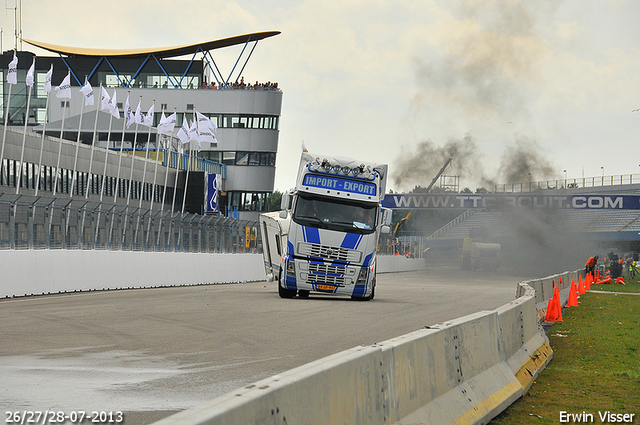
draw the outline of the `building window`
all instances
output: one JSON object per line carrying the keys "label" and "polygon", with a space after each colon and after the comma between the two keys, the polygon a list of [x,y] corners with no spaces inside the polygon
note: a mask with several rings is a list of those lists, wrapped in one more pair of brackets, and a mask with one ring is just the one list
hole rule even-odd
{"label": "building window", "polygon": [[268,192],[237,192],[228,192],[228,206],[239,211],[252,211],[263,212],[269,210],[269,205],[272,194]]}

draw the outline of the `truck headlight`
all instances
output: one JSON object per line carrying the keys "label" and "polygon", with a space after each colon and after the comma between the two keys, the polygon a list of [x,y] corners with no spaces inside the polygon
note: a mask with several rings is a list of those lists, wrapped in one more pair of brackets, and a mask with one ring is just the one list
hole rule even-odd
{"label": "truck headlight", "polygon": [[368,269],[366,268],[361,268],[356,282],[356,285],[365,285],[367,280],[367,275]]}
{"label": "truck headlight", "polygon": [[293,260],[289,260],[288,259],[286,268],[287,274],[287,276],[294,277],[296,276],[295,271],[295,261]]}

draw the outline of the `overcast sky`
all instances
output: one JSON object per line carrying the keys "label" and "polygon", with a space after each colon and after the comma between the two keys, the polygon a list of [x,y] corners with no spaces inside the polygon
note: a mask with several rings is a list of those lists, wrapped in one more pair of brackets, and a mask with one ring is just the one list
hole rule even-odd
{"label": "overcast sky", "polygon": [[[246,81],[277,81],[284,92],[275,188],[283,191],[293,186],[302,143],[315,153],[390,164],[389,188],[397,192],[428,184],[449,155],[454,157],[453,167],[447,173],[460,175],[460,188],[521,181],[561,178],[579,178],[605,175],[636,174],[640,182],[639,137],[640,109],[640,5],[634,0],[567,1],[469,0],[371,0],[243,1],[191,0],[187,2],[163,1],[22,0],[22,29],[24,38],[77,47],[127,48],[172,46],[213,40],[253,32],[277,30],[283,33],[259,43],[244,73]],[[13,7],[16,0],[6,0],[2,22],[4,51],[13,47]],[[229,73],[240,50],[232,48],[212,52],[224,76]],[[43,54],[24,43],[23,49]]]}

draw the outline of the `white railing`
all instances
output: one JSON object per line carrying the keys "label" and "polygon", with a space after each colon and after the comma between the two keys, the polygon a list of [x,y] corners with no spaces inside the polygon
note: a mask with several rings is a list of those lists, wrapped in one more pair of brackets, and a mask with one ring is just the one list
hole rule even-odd
{"label": "white railing", "polygon": [[640,174],[625,174],[618,175],[565,179],[552,180],[536,182],[525,182],[495,185],[494,192],[499,193],[509,193],[528,192],[542,190],[569,189],[580,188],[597,187],[623,185],[640,184]]}

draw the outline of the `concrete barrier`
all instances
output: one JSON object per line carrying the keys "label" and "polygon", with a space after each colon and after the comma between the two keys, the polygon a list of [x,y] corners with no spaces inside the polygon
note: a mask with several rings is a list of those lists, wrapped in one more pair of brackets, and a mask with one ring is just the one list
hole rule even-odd
{"label": "concrete barrier", "polygon": [[[0,284],[0,297],[7,297],[82,291],[135,288],[147,288],[172,286],[260,281],[266,279],[262,254],[181,253],[93,250],[2,250],[0,254],[0,269],[2,273]],[[408,259],[403,256],[379,256],[378,273],[408,271],[424,269],[424,260]]]}
{"label": "concrete barrier", "polygon": [[[535,300],[538,310],[546,310],[548,301],[553,295],[554,289],[554,285],[558,285],[562,306],[567,303],[570,288],[572,279],[578,285],[580,274],[584,278],[585,276],[583,271],[578,270],[570,272],[568,271],[539,279],[535,279],[524,282],[535,290]],[[516,290],[516,297],[524,296],[525,288],[519,284]]]}
{"label": "concrete barrier", "polygon": [[265,280],[262,254],[223,254],[144,252],[88,250],[0,250],[0,268],[2,275],[0,286],[0,296],[5,297],[41,294],[112,289],[141,288],[219,283],[227,283]]}
{"label": "concrete barrier", "polygon": [[201,405],[163,419],[156,425],[215,425],[243,423],[365,424],[485,424],[526,392],[535,378],[551,359],[552,353],[545,335],[538,325],[534,289],[525,285],[523,296],[493,311],[484,311],[424,329],[368,347],[357,347],[253,384]]}
{"label": "concrete barrier", "polygon": [[377,255],[377,269],[378,273],[384,273],[425,270],[426,264],[424,259],[407,258],[403,256],[387,255]]}

